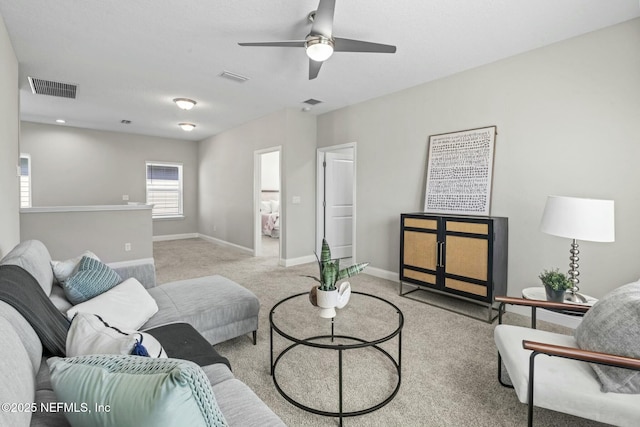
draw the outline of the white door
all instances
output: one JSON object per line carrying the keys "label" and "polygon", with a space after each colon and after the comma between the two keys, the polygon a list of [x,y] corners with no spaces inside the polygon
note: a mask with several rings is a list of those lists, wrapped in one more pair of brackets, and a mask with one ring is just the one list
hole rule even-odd
{"label": "white door", "polygon": [[354,205],[353,194],[354,172],[354,160],[353,149],[346,149],[333,152],[325,153],[324,169],[325,173],[325,196],[324,235],[331,248],[332,258],[352,258],[353,222]]}

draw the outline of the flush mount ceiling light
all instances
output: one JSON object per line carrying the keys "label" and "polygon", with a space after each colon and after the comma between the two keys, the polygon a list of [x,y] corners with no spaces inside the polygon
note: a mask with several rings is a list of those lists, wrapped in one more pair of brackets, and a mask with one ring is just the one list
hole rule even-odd
{"label": "flush mount ceiling light", "polygon": [[178,124],[183,130],[189,132],[193,130],[196,126],[196,125],[192,123],[183,122]]}
{"label": "flush mount ceiling light", "polygon": [[196,101],[186,98],[175,98],[173,100],[179,108],[183,109],[184,110],[189,110],[193,108],[197,103]]}
{"label": "flush mount ceiling light", "polygon": [[333,40],[323,36],[309,36],[306,40],[305,45],[306,53],[308,57],[312,60],[317,62],[321,62],[325,61],[331,57],[333,53],[334,49],[334,44]]}
{"label": "flush mount ceiling light", "polygon": [[63,124],[67,122],[63,119],[56,119],[56,123]]}

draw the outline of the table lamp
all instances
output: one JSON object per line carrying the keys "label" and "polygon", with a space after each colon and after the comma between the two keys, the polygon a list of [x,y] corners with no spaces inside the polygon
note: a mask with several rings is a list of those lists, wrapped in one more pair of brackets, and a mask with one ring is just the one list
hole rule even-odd
{"label": "table lamp", "polygon": [[600,242],[611,242],[615,241],[614,216],[614,201],[558,196],[548,196],[540,226],[541,231],[548,234],[572,239],[570,254],[570,259],[568,275],[570,280],[573,284],[573,288],[569,290],[570,294],[569,299],[574,302],[586,302],[586,298],[578,293],[579,289],[578,269],[579,253],[577,240]]}

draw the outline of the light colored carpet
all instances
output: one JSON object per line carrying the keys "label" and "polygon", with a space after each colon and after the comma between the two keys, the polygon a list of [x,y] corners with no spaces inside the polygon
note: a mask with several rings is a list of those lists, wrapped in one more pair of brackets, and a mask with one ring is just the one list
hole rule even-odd
{"label": "light colored carpet", "polygon": [[[350,279],[353,290],[378,295],[397,305],[404,314],[405,322],[402,334],[402,382],[397,396],[386,406],[370,414],[345,419],[345,426],[526,426],[526,405],[519,402],[513,390],[502,387],[497,380],[497,355],[492,334],[495,326],[400,296],[397,283],[361,274]],[[221,274],[248,288],[257,295],[261,303],[258,344],[254,347],[249,336],[240,337],[215,346],[218,351],[230,360],[235,376],[247,384],[288,426],[337,426],[337,419],[310,414],[292,405],[277,393],[270,375],[269,332],[269,311],[279,300],[296,293],[308,291],[315,282],[303,275],[317,275],[317,264],[310,264],[287,268],[279,267],[274,257],[254,257],[242,251],[217,245],[200,239],[154,242],[154,253],[159,283],[213,274]],[[278,367],[277,376],[279,384],[293,397],[319,409],[337,410],[337,352],[298,347],[290,352]],[[379,352],[369,350],[350,350],[345,352],[345,410],[361,409],[389,392],[397,379],[388,362]],[[397,322],[393,314],[354,299],[337,318],[341,330],[366,336],[390,329],[388,319]],[[323,321],[312,306],[301,299],[289,313],[278,312],[279,318],[287,328],[320,328]],[[603,426],[601,424],[555,412],[535,408],[535,426]],[[527,325],[530,319],[508,312],[505,323]],[[397,343],[395,339],[383,346],[393,355],[397,356]],[[275,334],[274,342],[277,349],[282,349],[289,343]],[[540,321],[540,329],[564,330]],[[458,307],[468,305],[455,300],[452,304]],[[431,299],[431,293],[423,298]]]}
{"label": "light colored carpet", "polygon": [[261,241],[262,247],[262,252],[263,256],[268,257],[279,257],[279,238],[273,238],[269,236],[262,235]]}

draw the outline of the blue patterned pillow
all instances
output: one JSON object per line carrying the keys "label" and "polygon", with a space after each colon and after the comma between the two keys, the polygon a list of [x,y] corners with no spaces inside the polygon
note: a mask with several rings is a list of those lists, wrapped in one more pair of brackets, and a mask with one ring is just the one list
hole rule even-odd
{"label": "blue patterned pillow", "polygon": [[58,401],[87,405],[87,411],[80,410],[64,413],[72,427],[101,426],[134,426],[138,427],[155,426],[223,427],[228,425],[218,406],[210,383],[204,371],[195,363],[179,359],[154,359],[136,356],[114,355],[91,355],[69,358],[51,357],[47,362],[51,370],[51,381]]}
{"label": "blue patterned pillow", "polygon": [[112,269],[98,260],[87,256],[83,256],[79,264],[76,272],[63,283],[64,292],[68,300],[75,305],[83,302],[95,297],[112,288],[122,281],[121,277]]}

